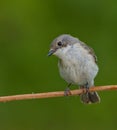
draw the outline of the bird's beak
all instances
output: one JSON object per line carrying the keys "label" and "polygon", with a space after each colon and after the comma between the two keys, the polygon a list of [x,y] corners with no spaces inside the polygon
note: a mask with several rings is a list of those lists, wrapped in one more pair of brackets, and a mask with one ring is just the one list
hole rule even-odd
{"label": "bird's beak", "polygon": [[46,56],[50,56],[56,51],[52,49],[48,52],[48,55]]}

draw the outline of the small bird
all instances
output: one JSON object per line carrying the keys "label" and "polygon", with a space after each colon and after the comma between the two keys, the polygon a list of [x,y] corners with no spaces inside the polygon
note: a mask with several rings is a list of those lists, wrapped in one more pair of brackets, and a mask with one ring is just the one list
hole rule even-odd
{"label": "small bird", "polygon": [[89,88],[94,86],[94,79],[98,72],[97,59],[97,58],[92,48],[91,48],[87,45],[81,41],[79,39],[67,34],[64,34],[59,36],[53,40],[50,46],[50,50],[49,51],[48,56],[51,56],[52,54],[58,57],[59,59],[58,66],[60,74],[60,75],[68,84],[68,86],[66,90],[65,91],[65,95],[68,95],[69,90],[70,91],[69,87],[73,84],[74,85],[78,85],[79,87],[87,90],[86,93],[84,93],[80,95],[81,101],[82,102],[86,104],[95,103],[96,103],[100,102],[100,98],[97,93],[98,92],[88,92]]}

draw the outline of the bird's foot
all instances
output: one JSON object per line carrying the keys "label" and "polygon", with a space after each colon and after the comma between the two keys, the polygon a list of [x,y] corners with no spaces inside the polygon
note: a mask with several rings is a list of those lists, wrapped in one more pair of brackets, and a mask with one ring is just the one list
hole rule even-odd
{"label": "bird's foot", "polygon": [[87,86],[85,89],[86,93],[89,93],[89,88]]}
{"label": "bird's foot", "polygon": [[79,87],[82,89],[83,89],[83,93],[84,93],[88,94],[89,92],[89,88],[87,83],[86,85],[82,86]]}
{"label": "bird's foot", "polygon": [[70,88],[69,90],[68,86],[64,92],[64,95],[67,96],[71,95]]}

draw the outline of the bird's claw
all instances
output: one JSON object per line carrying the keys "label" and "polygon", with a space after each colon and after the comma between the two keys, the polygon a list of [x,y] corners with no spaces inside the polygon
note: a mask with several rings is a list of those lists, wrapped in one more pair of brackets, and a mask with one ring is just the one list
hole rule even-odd
{"label": "bird's claw", "polygon": [[70,89],[68,88],[66,88],[65,92],[64,90],[64,95],[67,96],[71,95]]}
{"label": "bird's claw", "polygon": [[88,87],[84,88],[86,89],[86,93],[89,93],[89,88]]}

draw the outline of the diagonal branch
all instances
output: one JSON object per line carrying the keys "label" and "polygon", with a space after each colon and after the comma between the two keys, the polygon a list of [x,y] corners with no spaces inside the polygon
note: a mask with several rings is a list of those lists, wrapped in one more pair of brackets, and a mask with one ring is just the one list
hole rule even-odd
{"label": "diagonal branch", "polygon": [[[8,96],[4,96],[0,97],[0,102],[5,102],[19,100],[24,100],[33,99],[48,98],[56,97],[60,97],[64,96],[64,91],[59,91],[55,92],[47,92],[43,93],[29,94],[15,95]],[[117,90],[117,85],[110,85],[106,86],[92,87],[88,90],[91,92],[96,91],[113,90]],[[87,91],[84,89],[78,89],[76,90],[71,90],[69,95],[67,96],[79,95]]]}

